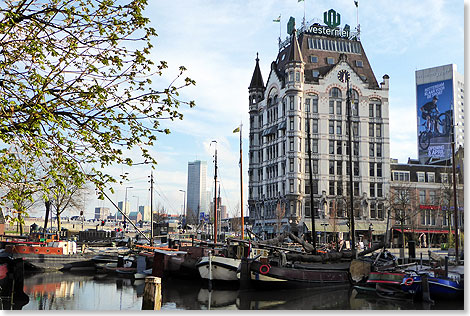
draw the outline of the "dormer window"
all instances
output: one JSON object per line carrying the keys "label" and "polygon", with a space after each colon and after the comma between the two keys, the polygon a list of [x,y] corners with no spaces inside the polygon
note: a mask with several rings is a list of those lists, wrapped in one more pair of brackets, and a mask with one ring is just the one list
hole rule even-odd
{"label": "dormer window", "polygon": [[327,57],[326,62],[327,60],[327,64],[331,65],[335,63],[334,60],[334,58],[332,57]]}
{"label": "dormer window", "polygon": [[313,78],[318,78],[319,76],[319,71],[315,70],[312,70],[312,74]]}
{"label": "dormer window", "polygon": [[318,57],[316,56],[310,56],[310,62],[313,63],[318,63]]}
{"label": "dormer window", "polygon": [[362,60],[356,60],[355,63],[356,63],[356,67],[361,68],[363,68],[363,64]]}

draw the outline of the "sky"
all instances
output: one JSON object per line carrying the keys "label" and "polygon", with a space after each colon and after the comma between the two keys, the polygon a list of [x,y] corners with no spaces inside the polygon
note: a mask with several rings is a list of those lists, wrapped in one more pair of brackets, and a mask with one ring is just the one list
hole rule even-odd
{"label": "sky", "polygon": [[[283,41],[287,35],[287,22],[292,15],[299,27],[305,12],[306,20],[322,19],[323,12],[332,8],[341,14],[341,27],[348,23],[354,30],[358,16],[361,32],[361,41],[378,83],[386,73],[390,78],[389,102],[390,106],[390,120],[391,158],[397,158],[400,163],[407,163],[408,157],[417,158],[415,70],[455,63],[460,74],[464,72],[464,2],[437,0],[361,0],[357,11],[353,0],[308,0],[304,2],[280,0],[175,0],[171,1],[150,1],[145,13],[158,34],[153,43],[152,57],[156,63],[165,59],[169,67],[162,76],[154,80],[155,88],[164,87],[174,78],[181,64],[188,69],[186,75],[195,80],[197,85],[181,90],[181,100],[196,101],[196,108],[180,107],[184,117],[183,121],[163,122],[172,132],[168,135],[157,135],[158,140],[151,150],[159,163],[153,172],[155,182],[154,205],[161,205],[171,214],[182,214],[185,194],[179,190],[186,190],[188,161],[201,160],[207,161],[207,188],[213,197],[214,166],[213,157],[215,148],[213,140],[217,141],[218,169],[222,200],[231,216],[235,216],[240,207],[239,148],[239,135],[232,132],[238,125],[243,124],[243,177],[244,213],[247,214],[248,177],[248,135],[249,128],[248,89],[255,65],[256,54],[259,53],[261,71],[265,84],[268,77],[271,63],[277,56],[280,31]],[[151,169],[148,165],[129,168],[116,166],[106,170],[113,174],[128,172],[130,181],[122,185],[114,185],[115,194],[109,196],[116,203],[124,200],[127,186],[127,198],[133,211],[139,205],[150,205],[149,180]],[[110,207],[112,214],[116,209],[107,201],[99,201],[91,194],[84,214],[91,219],[95,207]],[[281,23],[272,22],[281,14]]]}

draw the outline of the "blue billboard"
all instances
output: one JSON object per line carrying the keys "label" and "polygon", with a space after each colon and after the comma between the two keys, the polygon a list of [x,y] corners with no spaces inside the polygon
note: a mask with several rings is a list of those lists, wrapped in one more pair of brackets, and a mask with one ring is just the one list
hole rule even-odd
{"label": "blue billboard", "polygon": [[420,161],[426,161],[430,158],[446,159],[451,157],[451,136],[453,100],[453,81],[450,79],[435,82],[417,85],[417,98],[418,142],[418,154]]}

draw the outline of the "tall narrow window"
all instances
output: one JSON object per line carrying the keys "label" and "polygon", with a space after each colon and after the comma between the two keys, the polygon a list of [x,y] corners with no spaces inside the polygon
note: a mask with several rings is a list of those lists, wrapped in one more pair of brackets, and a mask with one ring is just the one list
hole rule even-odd
{"label": "tall narrow window", "polygon": [[318,121],[317,119],[313,119],[312,122],[312,133],[316,133],[317,135],[318,131]]}
{"label": "tall narrow window", "polygon": [[378,103],[376,105],[376,116],[377,118],[381,118],[382,116],[381,105],[382,104]]}
{"label": "tall narrow window", "polygon": [[359,95],[357,91],[356,90],[352,90],[351,98],[352,116],[359,116]]}
{"label": "tall narrow window", "polygon": [[343,154],[342,153],[342,141],[337,140],[339,141],[337,141],[336,153],[339,155]]}
{"label": "tall narrow window", "polygon": [[382,125],[380,124],[376,124],[376,137],[382,137]]}
{"label": "tall narrow window", "polygon": [[382,144],[378,143],[376,145],[377,157],[382,157]]}
{"label": "tall narrow window", "polygon": [[377,183],[377,197],[383,197],[383,184],[381,183]]}
{"label": "tall narrow window", "polygon": [[334,134],[334,127],[335,129],[334,125],[334,122],[335,121],[331,120],[329,122],[329,134]]}
{"label": "tall narrow window", "polygon": [[341,106],[342,98],[342,94],[340,89],[335,87],[333,87],[329,92],[329,114],[334,114],[335,112],[335,103],[338,111],[339,108],[339,110],[340,112],[336,114],[341,114],[341,110],[342,104]]}
{"label": "tall narrow window", "polygon": [[318,113],[318,97],[319,96],[315,95],[313,96],[312,97],[312,112],[314,113]]}
{"label": "tall narrow window", "polygon": [[290,110],[294,110],[294,96],[289,96],[289,108]]}
{"label": "tall narrow window", "polygon": [[374,137],[374,123],[369,123],[369,137]]}
{"label": "tall narrow window", "polygon": [[330,140],[329,143],[329,154],[331,154],[331,155],[335,153],[334,151],[335,147],[334,141],[332,140]]}
{"label": "tall narrow window", "polygon": [[377,177],[382,177],[382,163],[377,163]]}

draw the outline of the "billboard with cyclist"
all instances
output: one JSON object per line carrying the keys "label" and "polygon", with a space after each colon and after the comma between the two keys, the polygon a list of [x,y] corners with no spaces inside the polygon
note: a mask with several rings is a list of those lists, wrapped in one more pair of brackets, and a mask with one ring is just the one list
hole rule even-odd
{"label": "billboard with cyclist", "polygon": [[418,125],[418,153],[421,160],[427,160],[427,158],[436,158],[445,159],[451,157],[451,149],[450,145],[451,139],[452,115],[453,103],[453,84],[452,79],[417,85],[417,103]]}

